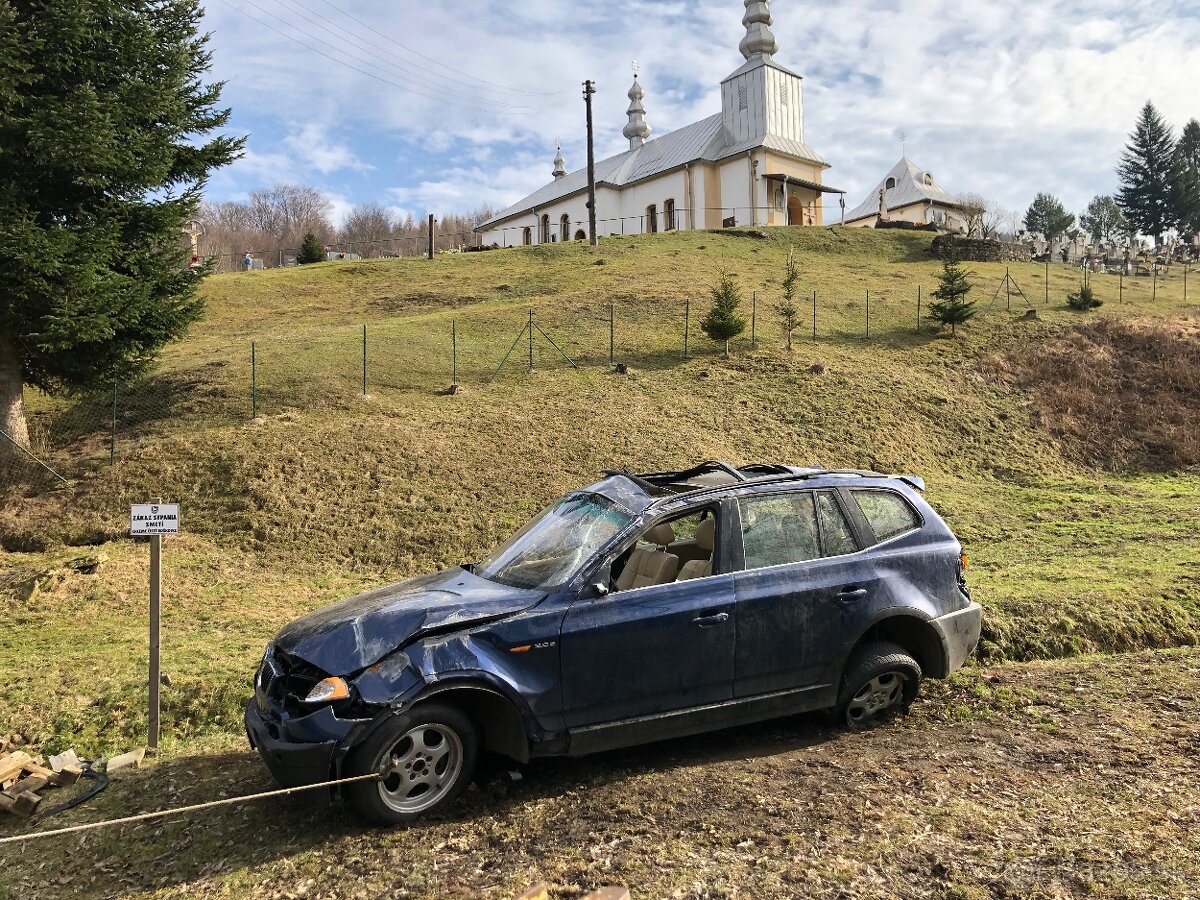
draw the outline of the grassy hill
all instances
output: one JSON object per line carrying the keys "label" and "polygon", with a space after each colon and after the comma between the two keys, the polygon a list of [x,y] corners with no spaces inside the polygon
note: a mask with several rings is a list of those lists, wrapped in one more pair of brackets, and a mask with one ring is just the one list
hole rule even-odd
{"label": "grassy hill", "polygon": [[[659,469],[710,458],[866,467],[919,474],[972,555],[971,581],[988,614],[984,655],[994,661],[1193,644],[1200,633],[1200,477],[1177,467],[1128,470],[1086,431],[1066,433],[1053,420],[1054,371],[1036,383],[1016,377],[1029,349],[1072,340],[1083,318],[1063,304],[1079,274],[1054,264],[1046,304],[1042,265],[972,264],[981,316],[954,339],[918,327],[917,296],[928,297],[939,271],[924,236],[837,228],[682,234],[606,239],[597,251],[570,245],[413,259],[342,263],[213,277],[204,286],[209,312],[147,382],[119,387],[116,465],[108,465],[111,397],[29,401],[47,458],[76,480],[68,489],[8,490],[0,517],[0,595],[9,625],[0,636],[0,657],[11,686],[0,701],[0,727],[50,751],[73,745],[84,755],[127,748],[143,735],[145,547],[124,537],[128,503],[154,497],[181,501],[185,536],[168,542],[163,633],[165,728],[175,748],[238,744],[240,705],[262,645],[288,619],[365,586],[476,558],[552,497],[608,468]],[[1195,315],[1178,270],[1162,281],[1094,276],[1105,314],[1131,323]],[[707,292],[722,270],[734,273],[747,297],[758,294],[756,346],[744,335],[729,362],[698,331]],[[817,338],[804,328],[788,355],[773,314],[786,253],[793,244],[802,263],[802,295],[817,294]],[[537,333],[531,374],[524,340],[493,384],[486,383],[528,320],[527,311],[580,368],[574,369]],[[614,322],[614,358],[631,366],[627,376],[608,369],[610,311]],[[459,394],[450,396],[452,323],[457,338]],[[99,553],[104,557],[94,574],[82,574],[71,560]],[[1025,294],[1009,303],[1002,285],[1006,267]],[[687,302],[691,359],[682,357]],[[365,325],[367,392],[362,388]]]}

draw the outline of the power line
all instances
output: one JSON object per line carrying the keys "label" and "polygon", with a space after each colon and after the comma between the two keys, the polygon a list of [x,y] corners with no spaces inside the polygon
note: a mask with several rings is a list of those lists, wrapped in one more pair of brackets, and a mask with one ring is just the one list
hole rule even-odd
{"label": "power line", "polygon": [[[461,70],[457,70],[447,65],[445,61],[429,57],[393,38],[385,37],[388,42],[426,61],[457,72],[464,78],[508,92],[515,94],[534,96],[561,96],[561,92],[551,92],[529,91],[517,89],[479,78]],[[371,26],[347,12],[341,9],[328,0],[321,0],[325,5],[359,25],[375,33]]]}
{"label": "power line", "polygon": [[[292,27],[309,37],[336,49],[340,52],[374,68],[385,71],[384,66],[395,68],[393,64],[387,63],[380,54],[363,45],[370,42],[293,0],[277,0],[289,7],[292,12],[335,40],[345,42],[360,51],[383,62],[381,67],[370,60],[359,57],[304,31],[293,23],[289,22]],[[527,105],[521,106],[473,94],[460,93],[432,80],[418,67],[389,52],[384,48],[380,48],[383,53],[399,61],[400,65],[417,70],[416,73],[395,71],[396,76],[405,79],[413,79],[433,90],[439,91],[473,105],[486,105],[501,109],[531,110],[539,107]],[[329,24],[350,36],[342,38],[328,30]],[[270,13],[250,0],[245,1],[263,12]],[[309,17],[302,10],[313,12],[317,19]]]}
{"label": "power line", "polygon": [[[426,93],[410,85],[398,82],[365,70],[345,60],[331,55],[257,17],[240,6],[236,6],[228,0],[219,0],[223,5],[245,16],[263,27],[292,41],[329,60],[380,82],[438,102],[445,102],[478,109],[485,108],[479,103],[468,103]],[[295,29],[305,37],[329,47],[336,52],[376,69],[371,63],[357,59],[343,50],[299,29]],[[516,115],[527,115],[540,114],[543,109],[531,109],[525,110],[514,108],[501,111]],[[267,15],[271,14],[249,0],[242,0]]]}

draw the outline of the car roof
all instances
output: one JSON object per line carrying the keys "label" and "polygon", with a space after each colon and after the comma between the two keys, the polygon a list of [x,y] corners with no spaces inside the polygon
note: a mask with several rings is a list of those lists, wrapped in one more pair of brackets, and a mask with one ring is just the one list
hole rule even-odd
{"label": "car roof", "polygon": [[828,469],[818,466],[793,466],[781,464],[752,464],[736,467],[722,461],[708,461],[686,470],[646,473],[634,473],[623,470],[604,471],[605,478],[583,490],[604,496],[636,513],[683,499],[693,501],[707,494],[718,494],[761,485],[782,485],[813,482],[812,486],[823,486],[826,482],[843,484],[850,480],[861,482],[880,481],[900,481],[917,490],[925,491],[924,481],[916,476],[886,474],[868,470]]}

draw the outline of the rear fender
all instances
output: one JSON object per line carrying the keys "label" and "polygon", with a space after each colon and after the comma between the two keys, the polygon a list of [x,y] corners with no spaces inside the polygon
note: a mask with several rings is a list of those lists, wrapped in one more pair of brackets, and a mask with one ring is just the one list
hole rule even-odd
{"label": "rear fender", "polygon": [[947,677],[949,666],[948,649],[940,632],[933,622],[933,618],[923,611],[907,607],[892,607],[876,611],[864,627],[860,628],[854,639],[845,644],[832,672],[833,683],[840,683],[841,675],[854,651],[863,644],[877,641],[888,641],[904,647],[919,663],[925,676],[935,678]]}

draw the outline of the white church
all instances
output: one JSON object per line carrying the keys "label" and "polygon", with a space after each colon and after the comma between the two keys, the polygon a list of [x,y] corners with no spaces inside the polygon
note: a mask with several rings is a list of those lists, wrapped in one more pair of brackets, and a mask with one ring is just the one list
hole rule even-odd
{"label": "white church", "polygon": [[[824,195],[843,193],[822,183],[829,164],[803,141],[803,79],[774,60],[778,47],[768,0],[744,0],[746,33],[739,46],[746,62],[721,82],[722,112],[652,140],[644,103],[646,92],[634,75],[624,135],[629,141],[629,151],[595,163],[597,231],[599,236],[742,226],[821,225],[825,222]],[[587,168],[567,174],[560,149],[551,182],[477,227],[480,243],[513,246],[587,239]]]}

